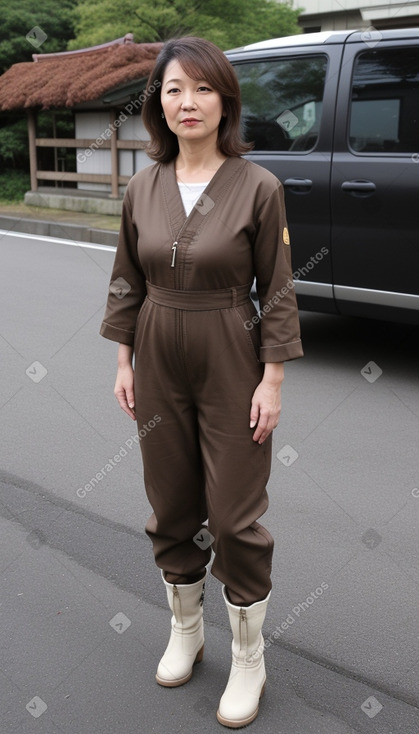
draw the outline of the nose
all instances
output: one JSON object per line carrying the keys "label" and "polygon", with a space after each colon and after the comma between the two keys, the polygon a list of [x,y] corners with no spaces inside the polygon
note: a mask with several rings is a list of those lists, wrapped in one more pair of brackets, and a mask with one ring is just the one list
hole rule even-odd
{"label": "nose", "polygon": [[181,104],[181,107],[183,110],[196,109],[196,104],[194,100],[193,95],[190,91],[185,91]]}

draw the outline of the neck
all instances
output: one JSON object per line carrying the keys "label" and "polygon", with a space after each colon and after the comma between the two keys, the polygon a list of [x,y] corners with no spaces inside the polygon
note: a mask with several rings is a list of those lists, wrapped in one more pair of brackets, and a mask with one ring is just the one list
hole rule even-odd
{"label": "neck", "polygon": [[215,171],[226,158],[213,143],[209,144],[203,144],[195,145],[190,141],[185,141],[179,140],[179,153],[175,162],[177,171],[182,171],[184,175],[198,173],[202,171]]}

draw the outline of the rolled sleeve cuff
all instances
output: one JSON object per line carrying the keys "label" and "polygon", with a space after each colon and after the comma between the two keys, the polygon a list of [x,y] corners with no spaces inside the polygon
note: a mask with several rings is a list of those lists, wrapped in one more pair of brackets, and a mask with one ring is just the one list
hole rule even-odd
{"label": "rolled sleeve cuff", "polygon": [[260,353],[259,360],[264,363],[271,362],[280,362],[287,361],[302,357],[304,356],[301,339],[299,339],[282,345],[266,346],[260,347]]}
{"label": "rolled sleeve cuff", "polygon": [[134,342],[134,331],[121,329],[105,322],[102,322],[99,333],[104,337],[113,341],[131,346],[133,346]]}

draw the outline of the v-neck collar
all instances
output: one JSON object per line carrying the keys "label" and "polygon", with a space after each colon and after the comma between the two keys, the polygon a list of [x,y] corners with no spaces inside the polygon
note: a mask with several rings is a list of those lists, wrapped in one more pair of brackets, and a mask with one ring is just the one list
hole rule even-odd
{"label": "v-neck collar", "polygon": [[[183,203],[178,184],[176,172],[176,159],[173,159],[170,164],[172,171],[174,182],[180,198],[185,219],[188,219],[188,215],[186,215],[184,208]],[[209,195],[207,192],[210,186],[214,179],[230,158],[226,158],[214,173],[202,193],[203,194]],[[189,216],[191,215],[195,207],[194,206]]]}
{"label": "v-neck collar", "polygon": [[173,240],[180,238],[180,232],[193,227],[199,230],[205,219],[205,215],[210,211],[206,203],[215,205],[230,181],[247,161],[239,157],[227,157],[211,178],[200,197],[204,197],[204,206],[200,208],[195,205],[188,216],[186,215],[176,177],[175,158],[170,163],[161,165],[160,172],[164,199],[172,233]]}

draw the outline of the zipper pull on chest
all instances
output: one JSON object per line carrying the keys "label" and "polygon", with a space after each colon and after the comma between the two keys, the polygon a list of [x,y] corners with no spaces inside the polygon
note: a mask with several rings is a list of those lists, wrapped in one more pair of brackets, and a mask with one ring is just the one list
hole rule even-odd
{"label": "zipper pull on chest", "polygon": [[171,266],[172,268],[175,267],[175,263],[177,247],[178,243],[179,242],[175,241],[172,246],[172,255]]}

